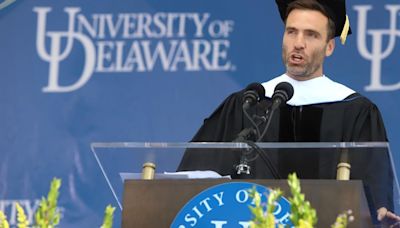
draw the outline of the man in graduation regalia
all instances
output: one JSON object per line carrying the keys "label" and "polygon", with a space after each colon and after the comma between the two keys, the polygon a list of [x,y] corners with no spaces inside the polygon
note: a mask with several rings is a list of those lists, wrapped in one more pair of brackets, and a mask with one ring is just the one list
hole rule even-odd
{"label": "man in graduation regalia", "polygon": [[[289,82],[294,88],[294,95],[285,105],[278,108],[272,116],[266,133],[256,141],[269,142],[342,142],[387,141],[386,133],[381,116],[377,107],[371,101],[347,87],[333,81],[323,73],[323,65],[324,59],[333,53],[335,46],[335,37],[340,36],[343,44],[347,35],[351,33],[345,9],[345,0],[276,0],[281,17],[285,24],[282,49],[282,57],[287,73],[261,84],[265,89],[265,97],[261,97],[260,102],[248,109],[249,117],[259,116],[263,117],[271,104],[271,100],[275,87],[281,82]],[[369,205],[376,210],[378,221],[386,217],[397,220],[400,218],[393,213],[392,175],[390,165],[390,159],[386,153],[373,153],[363,156],[350,154],[351,172],[351,179],[362,179],[370,196]],[[225,100],[204,123],[192,140],[194,142],[228,142],[235,141],[243,130],[253,127],[251,121],[244,114],[242,108],[245,90],[230,95]],[[310,178],[335,179],[335,169],[338,159],[333,153],[298,154],[281,152],[269,156],[270,164],[276,168],[280,177],[286,177],[289,172],[296,171],[301,178]],[[230,175],[234,178],[244,177],[237,174],[235,167],[241,161],[241,155],[237,153],[227,153],[211,151],[202,152],[186,151],[178,170],[213,170],[218,172],[222,175]],[[252,172],[246,178],[272,178],[277,177],[271,171],[271,167],[266,166],[265,160],[258,158],[248,162]],[[262,130],[269,121],[255,120]]]}

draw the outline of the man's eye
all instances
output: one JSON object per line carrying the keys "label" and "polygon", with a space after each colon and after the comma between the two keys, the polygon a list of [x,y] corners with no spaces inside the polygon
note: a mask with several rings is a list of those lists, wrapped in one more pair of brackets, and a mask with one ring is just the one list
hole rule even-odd
{"label": "man's eye", "polygon": [[307,36],[314,38],[318,38],[319,37],[317,33],[312,32],[307,34],[309,35]]}

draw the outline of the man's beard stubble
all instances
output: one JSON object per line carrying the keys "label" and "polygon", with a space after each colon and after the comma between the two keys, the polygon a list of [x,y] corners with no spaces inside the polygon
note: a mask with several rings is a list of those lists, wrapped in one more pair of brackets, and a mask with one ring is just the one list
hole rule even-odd
{"label": "man's beard stubble", "polygon": [[306,55],[305,55],[304,51],[301,51],[295,52],[303,55],[305,59],[303,60],[305,60],[304,64],[295,66],[290,66],[289,63],[290,53],[287,52],[287,49],[285,45],[283,45],[282,52],[282,56],[283,62],[286,68],[287,73],[290,77],[291,76],[302,78],[313,78],[315,72],[322,67],[323,61],[325,57],[325,51],[327,47],[325,45],[322,49],[313,51],[310,56]]}

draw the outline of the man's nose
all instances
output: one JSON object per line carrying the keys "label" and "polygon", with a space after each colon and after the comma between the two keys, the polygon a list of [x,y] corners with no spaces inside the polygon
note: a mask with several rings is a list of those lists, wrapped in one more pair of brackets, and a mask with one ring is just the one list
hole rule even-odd
{"label": "man's nose", "polygon": [[298,34],[298,37],[297,35],[295,41],[294,45],[295,49],[304,49],[306,45],[305,42],[304,36],[302,34]]}

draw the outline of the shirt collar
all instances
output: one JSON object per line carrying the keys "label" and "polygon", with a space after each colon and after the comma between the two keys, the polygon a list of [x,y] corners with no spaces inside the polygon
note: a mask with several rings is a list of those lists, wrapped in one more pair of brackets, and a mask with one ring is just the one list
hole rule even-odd
{"label": "shirt collar", "polygon": [[292,78],[285,74],[282,75],[262,84],[264,87],[266,92],[265,96],[271,98],[273,94],[276,85],[281,82],[287,82],[291,84],[294,88],[294,92],[293,97],[286,103],[294,106],[308,105],[313,104],[333,102],[342,101],[347,97],[355,92],[355,91],[339,83],[333,81],[324,75],[317,77],[304,81],[299,81]]}

